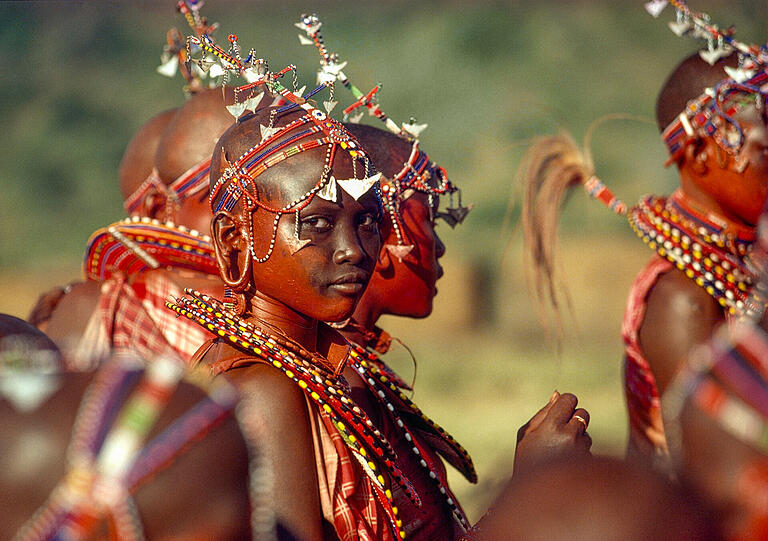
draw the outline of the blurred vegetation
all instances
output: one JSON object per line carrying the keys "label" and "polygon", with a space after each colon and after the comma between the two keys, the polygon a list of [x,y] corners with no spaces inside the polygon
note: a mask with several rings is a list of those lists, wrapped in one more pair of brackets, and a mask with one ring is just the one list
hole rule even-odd
{"label": "blurred vegetation", "polygon": [[[567,127],[580,142],[589,125],[604,114],[621,113],[645,117],[646,122],[624,121],[603,124],[594,135],[593,148],[598,174],[628,203],[649,192],[667,193],[676,187],[675,171],[664,169],[665,152],[652,118],[657,90],[676,62],[698,48],[692,40],[676,38],[666,27],[671,9],[656,22],[643,10],[643,1],[434,2],[269,1],[237,2],[209,0],[203,12],[221,24],[219,39],[234,31],[245,48],[253,47],[274,66],[296,63],[303,83],[312,85],[317,64],[316,50],[299,45],[293,23],[304,10],[320,14],[327,46],[350,63],[345,71],[361,90],[381,81],[380,105],[394,120],[402,122],[413,116],[430,126],[422,136],[423,148],[446,169],[475,208],[461,228],[439,230],[449,250],[433,317],[417,324],[391,318],[385,324],[411,346],[420,362],[416,397],[422,407],[456,435],[475,456],[482,481],[477,489],[457,482],[457,492],[475,519],[510,461],[516,428],[545,402],[553,388],[576,391],[592,413],[591,431],[598,451],[620,453],[625,433],[620,380],[620,321],[627,288],[649,254],[621,220],[577,192],[565,209],[562,231],[563,264],[573,296],[574,321],[557,362],[552,362],[553,342],[539,328],[524,285],[519,232],[501,229],[511,196],[513,222],[519,213],[513,176],[530,137]],[[117,181],[117,164],[130,137],[151,115],[184,102],[181,79],[168,79],[155,73],[168,27],[186,28],[182,17],[173,13],[173,0],[123,2],[0,2],[1,137],[0,154],[0,311],[23,315],[41,289],[77,278],[84,245],[91,232],[124,216]],[[764,41],[768,6],[764,0],[691,0],[695,8],[705,10],[723,25],[734,23],[742,41]],[[393,352],[393,363],[406,374],[412,374],[410,357],[402,350]]]}
{"label": "blurred vegetation", "polygon": [[[537,134],[567,126],[580,138],[589,124],[603,114],[621,112],[651,117],[657,87],[678,58],[695,49],[693,42],[675,37],[665,26],[671,11],[656,22],[642,9],[642,2],[387,2],[233,2],[209,0],[204,13],[221,24],[220,35],[236,31],[245,47],[254,47],[275,66],[297,63],[304,82],[312,85],[317,62],[313,47],[300,47],[292,24],[303,10],[315,10],[321,15],[328,46],[350,62],[346,72],[361,89],[382,81],[381,104],[390,116],[403,122],[412,115],[431,126],[422,137],[425,149],[445,166],[477,207],[464,228],[449,241],[474,255],[496,258],[501,239],[498,232],[524,141]],[[0,2],[0,67],[5,75],[0,90],[4,144],[0,145],[0,175],[4,188],[0,204],[3,221],[0,266],[16,268],[78,257],[90,232],[123,214],[116,179],[117,164],[129,138],[149,116],[182,102],[181,82],[155,74],[166,30],[173,25],[184,30],[184,20],[168,2]],[[600,174],[630,201],[646,189],[670,189],[675,178],[661,167],[663,149],[651,125],[621,122],[599,129],[594,150]],[[717,21],[736,23],[743,40],[758,40],[768,8],[761,0],[730,3],[709,1],[704,6]],[[572,226],[625,229],[610,215],[588,205],[567,216]]]}

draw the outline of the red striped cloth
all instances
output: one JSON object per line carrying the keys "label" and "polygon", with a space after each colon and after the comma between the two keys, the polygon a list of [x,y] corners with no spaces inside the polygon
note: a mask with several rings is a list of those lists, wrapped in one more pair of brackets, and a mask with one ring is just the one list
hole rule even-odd
{"label": "red striped cloth", "polygon": [[639,331],[644,319],[648,294],[660,276],[673,269],[673,264],[655,254],[648,264],[637,276],[630,290],[622,325],[622,334],[625,346],[624,386],[630,424],[630,441],[638,451],[648,456],[667,457],[668,453],[662,420],[660,399],[654,376],[641,348],[639,340]]}
{"label": "red striped cloth", "polygon": [[[379,500],[370,480],[363,470],[361,465],[351,454],[328,414],[313,401],[306,400],[313,434],[320,500],[323,516],[333,527],[340,541],[396,541],[395,533],[389,523],[385,509],[389,502]],[[231,370],[267,361],[255,356],[235,355],[221,358],[215,363],[206,363],[206,367],[215,375]],[[210,340],[198,351],[193,362],[203,357],[214,340]]]}
{"label": "red striped cloth", "polygon": [[121,274],[105,282],[102,290],[101,307],[104,323],[113,349],[119,351],[133,350],[146,359],[153,359],[160,355],[180,359],[187,362],[208,337],[204,330],[187,318],[177,318],[174,313],[165,308],[165,301],[183,295],[183,290],[160,272],[149,272],[130,277]]}

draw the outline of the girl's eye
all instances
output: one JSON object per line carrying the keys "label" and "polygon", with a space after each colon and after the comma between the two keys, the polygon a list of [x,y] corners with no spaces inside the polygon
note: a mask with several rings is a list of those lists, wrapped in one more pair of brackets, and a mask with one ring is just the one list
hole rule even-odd
{"label": "girl's eye", "polygon": [[359,224],[361,228],[374,229],[378,227],[378,218],[371,214],[366,214],[361,217]]}
{"label": "girl's eye", "polygon": [[302,220],[302,224],[312,230],[319,232],[323,232],[331,230],[332,224],[328,218],[320,216],[313,216]]}

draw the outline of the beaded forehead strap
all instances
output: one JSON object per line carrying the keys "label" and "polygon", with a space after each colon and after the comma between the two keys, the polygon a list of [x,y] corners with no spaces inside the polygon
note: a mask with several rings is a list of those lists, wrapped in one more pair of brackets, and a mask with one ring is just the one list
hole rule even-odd
{"label": "beaded forehead strap", "polygon": [[[230,211],[239,201],[249,213],[258,208],[276,214],[269,246],[264,256],[257,256],[253,246],[254,234],[251,230],[250,250],[253,261],[262,263],[268,260],[274,248],[279,220],[283,214],[295,214],[294,236],[288,242],[292,254],[311,242],[299,239],[299,212],[317,196],[335,202],[339,200],[339,187],[357,200],[379,183],[380,173],[373,174],[373,168],[367,154],[344,126],[310,104],[307,98],[326,87],[321,85],[306,96],[297,95],[282,85],[278,79],[290,72],[295,73],[295,66],[291,65],[276,73],[265,71],[266,62],[256,59],[252,51],[245,60],[240,57],[237,36],[229,35],[235,54],[225,53],[220,47],[204,40],[200,41],[202,49],[221,59],[223,67],[239,76],[243,76],[249,70],[257,79],[235,89],[235,96],[262,86],[282,96],[289,104],[272,109],[268,126],[261,125],[261,141],[231,162],[212,188],[209,198],[213,212]],[[297,154],[320,147],[326,147],[326,156],[322,174],[316,183],[309,191],[282,207],[273,207],[261,201],[255,179],[268,169]],[[337,179],[332,174],[334,159],[340,148],[352,157],[353,177],[348,179]],[[296,109],[302,109],[305,114],[278,128],[274,124],[278,117]],[[250,97],[243,103],[236,103],[241,112],[250,107],[248,102],[254,98]],[[357,162],[362,162],[364,176],[358,178]]]}
{"label": "beaded forehead strap", "polygon": [[[702,59],[711,65],[734,52],[738,53],[738,68],[724,67],[727,77],[689,103],[686,108],[661,134],[670,154],[668,165],[675,161],[684,148],[684,142],[698,134],[714,138],[718,145],[731,155],[737,156],[742,148],[744,136],[742,129],[734,116],[751,104],[765,115],[768,92],[768,76],[766,63],[768,56],[766,46],[747,45],[733,38],[733,28],[722,30],[710,20],[709,14],[694,12],[683,0],[653,0],[645,4],[646,9],[656,18],[669,3],[676,8],[676,20],[669,23],[670,29],[678,36],[688,35],[697,38],[707,39],[707,49],[699,53]],[[746,167],[745,157],[740,157],[738,166]]]}
{"label": "beaded forehead strap", "polygon": [[209,186],[210,158],[206,158],[181,175],[169,185],[164,184],[158,172],[154,167],[150,174],[144,182],[129,196],[124,200],[124,209],[132,216],[138,215],[140,206],[151,189],[155,188],[166,195],[171,203],[167,208],[170,215],[165,218],[173,221],[175,210],[188,198],[207,190]]}
{"label": "beaded forehead strap", "polygon": [[[199,91],[202,87],[202,81],[208,74],[207,70],[203,70],[198,64],[189,64],[189,52],[186,46],[184,35],[175,28],[171,28],[166,34],[166,41],[161,58],[161,65],[157,67],[156,71],[164,76],[174,77],[179,70],[187,84],[185,91],[193,93]],[[204,3],[200,0],[179,0],[175,9],[183,15],[192,32],[198,37],[203,35],[212,36],[218,27],[218,23],[208,24],[207,18],[201,15],[200,10]],[[211,86],[215,86],[212,80]]]}
{"label": "beaded forehead strap", "polygon": [[[397,245],[387,244],[387,249],[400,260],[414,248],[405,236],[400,209],[401,202],[414,193],[419,192],[427,194],[429,198],[429,208],[433,208],[433,197],[447,194],[451,197],[450,204],[444,212],[437,212],[435,217],[444,219],[451,227],[463,222],[473,205],[463,206],[461,199],[461,191],[450,182],[444,169],[429,160],[428,155],[420,150],[418,138],[427,125],[418,124],[413,120],[400,126],[384,113],[375,98],[382,85],[378,84],[366,94],[352,84],[343,71],[348,62],[341,62],[337,53],[329,53],[326,47],[320,30],[322,23],[316,14],[302,14],[300,21],[294,25],[305,32],[299,35],[300,44],[315,46],[320,55],[320,67],[317,78],[318,83],[329,85],[332,89],[337,79],[357,100],[344,109],[344,121],[359,122],[363,114],[363,108],[367,109],[370,115],[380,119],[389,131],[412,143],[412,150],[408,160],[400,171],[391,179],[383,179],[382,189],[385,205],[398,239]],[[329,112],[338,103],[332,99],[323,103]],[[458,205],[454,206],[454,194],[458,199]],[[433,185],[429,182],[433,177],[437,180]]]}

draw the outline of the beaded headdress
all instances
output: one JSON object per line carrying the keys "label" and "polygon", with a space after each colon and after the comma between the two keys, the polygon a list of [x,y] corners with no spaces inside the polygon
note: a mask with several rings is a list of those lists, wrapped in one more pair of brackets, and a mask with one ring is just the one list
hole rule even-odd
{"label": "beaded headdress", "polygon": [[[209,186],[209,177],[210,157],[193,166],[168,186],[162,181],[157,170],[153,169],[145,181],[131,194],[124,201],[124,208],[132,216],[138,215],[141,204],[151,189],[156,189],[167,196],[170,204],[167,208],[165,220],[175,220],[174,212],[186,198],[199,194]],[[207,70],[203,70],[200,66],[189,62],[190,52],[187,47],[183,34],[173,27],[167,32],[167,42],[161,57],[161,63],[156,72],[172,78],[179,70],[187,84],[184,91],[194,93],[202,89],[202,79],[208,75]],[[218,23],[208,24],[207,18],[201,15],[200,9],[203,5],[203,0],[179,0],[175,9],[183,14],[191,30],[197,35],[211,35],[218,27]]]}
{"label": "beaded headdress", "polygon": [[[187,83],[185,90],[192,93],[202,89],[202,82],[209,74],[196,64],[190,64],[184,35],[175,28],[171,28],[166,34],[166,41],[161,58],[161,65],[157,67],[157,72],[168,77],[174,77],[179,70]],[[192,32],[198,37],[205,35],[211,37],[218,27],[218,23],[208,24],[207,18],[201,15],[200,10],[205,3],[201,0],[178,0],[176,7],[177,11],[183,15]],[[215,71],[210,77],[214,77],[217,75]]]}
{"label": "beaded headdress", "polygon": [[[380,173],[373,174],[373,166],[366,153],[343,125],[312,105],[308,100],[328,85],[322,84],[306,95],[296,88],[296,66],[290,65],[278,72],[270,72],[266,61],[257,57],[252,49],[246,58],[242,58],[237,36],[232,33],[228,38],[232,46],[227,53],[204,35],[199,38],[192,36],[188,38],[188,45],[197,44],[203,52],[215,56],[226,73],[225,81],[230,74],[247,79],[247,84],[234,88],[235,104],[227,107],[240,123],[254,116],[250,114],[242,116],[245,110],[257,110],[265,90],[283,97],[288,104],[271,108],[268,126],[261,125],[261,141],[230,163],[224,155],[227,168],[211,188],[209,200],[213,212],[230,211],[239,202],[250,212],[259,208],[275,214],[271,239],[264,255],[257,256],[253,244],[254,236],[251,230],[250,253],[254,262],[262,263],[268,260],[273,251],[280,217],[284,214],[295,214],[294,236],[290,240],[292,254],[311,242],[299,238],[299,212],[317,196],[330,201],[339,201],[339,187],[357,200],[373,187],[379,195],[378,184]],[[272,207],[260,200],[255,179],[268,169],[298,153],[326,146],[326,158],[322,174],[312,189],[283,207]],[[353,177],[348,179],[337,179],[331,174],[334,160],[339,148],[352,157]],[[283,126],[274,126],[279,116],[296,110],[303,111],[302,115]],[[293,73],[294,92],[283,86],[279,80],[288,73]],[[363,165],[363,176],[358,178],[358,165]]]}
{"label": "beaded headdress", "polygon": [[[295,26],[305,32],[299,35],[300,44],[315,46],[320,54],[320,66],[317,77],[318,84],[328,85],[332,90],[332,99],[323,103],[327,111],[333,110],[337,103],[333,98],[333,88],[337,80],[354,95],[355,101],[343,110],[344,121],[359,122],[366,108],[369,114],[381,120],[389,131],[413,144],[411,154],[401,170],[390,179],[382,178],[382,189],[385,207],[389,215],[398,239],[398,245],[386,245],[387,249],[401,260],[414,247],[405,236],[400,213],[400,203],[415,192],[428,194],[430,208],[432,208],[432,198],[448,194],[451,202],[444,212],[438,212],[436,216],[442,219],[452,227],[463,222],[473,205],[462,206],[461,192],[448,178],[445,170],[429,160],[427,154],[420,150],[418,137],[428,125],[416,123],[414,119],[399,126],[383,112],[377,101],[377,94],[381,87],[378,83],[371,91],[364,93],[351,83],[343,70],[347,63],[340,61],[338,53],[328,53],[320,30],[322,23],[316,14],[303,14]],[[454,197],[458,198],[458,204],[454,206]],[[433,184],[429,182],[432,178],[437,179]]]}
{"label": "beaded headdress", "polygon": [[668,163],[672,163],[684,147],[684,142],[697,133],[714,138],[718,145],[729,154],[738,155],[742,147],[744,134],[734,116],[750,105],[754,105],[762,114],[766,114],[766,99],[768,95],[768,50],[765,46],[747,45],[735,39],[733,28],[722,30],[710,20],[709,14],[694,12],[683,0],[652,0],[644,5],[654,17],[658,17],[669,3],[676,8],[676,20],[669,23],[670,29],[679,36],[687,35],[707,40],[707,49],[700,52],[700,57],[711,65],[735,52],[738,56],[738,68],[725,67],[726,77],[699,97],[690,101],[684,111],[663,131],[662,135],[671,156]]}

